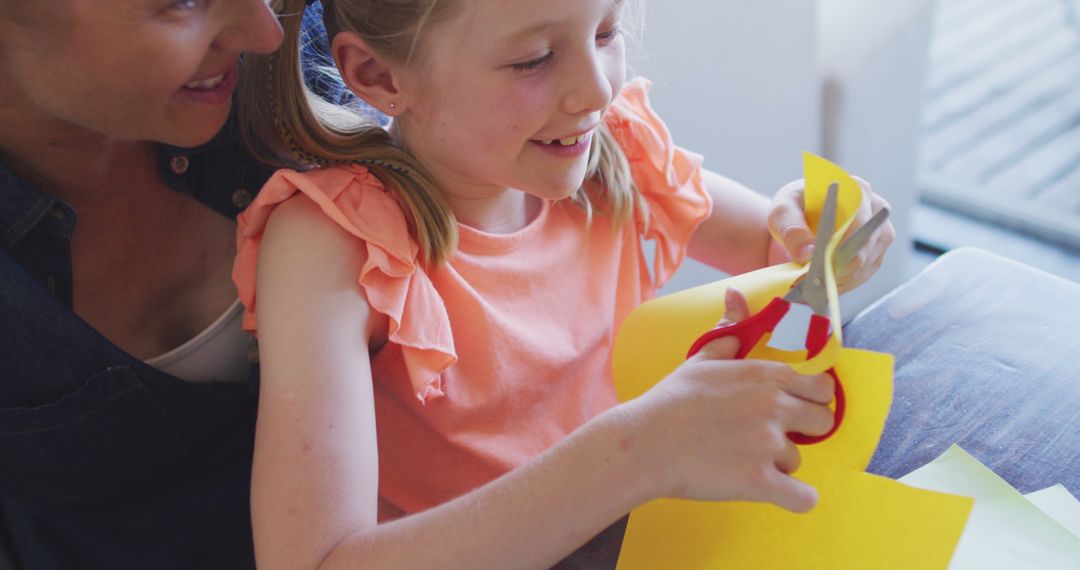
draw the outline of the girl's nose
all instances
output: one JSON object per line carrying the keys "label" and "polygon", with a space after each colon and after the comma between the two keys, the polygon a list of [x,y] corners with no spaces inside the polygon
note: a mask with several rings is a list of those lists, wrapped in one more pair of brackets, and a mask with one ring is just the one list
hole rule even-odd
{"label": "girl's nose", "polygon": [[283,31],[276,15],[266,0],[229,0],[228,9],[227,20],[216,43],[221,47],[236,52],[251,52],[269,55],[278,49],[283,39]]}
{"label": "girl's nose", "polygon": [[576,72],[567,75],[567,94],[564,100],[564,111],[574,115],[594,112],[602,110],[610,104],[613,96],[613,78],[608,75],[608,70],[604,64],[603,56],[593,51],[577,66]]}

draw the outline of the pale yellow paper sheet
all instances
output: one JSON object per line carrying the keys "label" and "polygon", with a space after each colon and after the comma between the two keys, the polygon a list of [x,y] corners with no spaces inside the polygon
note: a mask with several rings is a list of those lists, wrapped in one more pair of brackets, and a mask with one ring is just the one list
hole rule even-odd
{"label": "pale yellow paper sheet", "polygon": [[[971,507],[971,499],[917,489],[864,473],[882,432],[892,396],[892,358],[888,355],[842,348],[838,325],[825,351],[807,362],[805,351],[783,352],[760,344],[749,357],[784,361],[803,373],[820,372],[834,366],[847,394],[847,417],[832,438],[820,444],[802,447],[804,461],[796,476],[816,486],[822,498],[820,504],[808,514],[796,515],[767,504],[694,502],[670,500],[653,501],[632,512],[617,566],[621,570],[743,568],[766,569],[946,569]],[[624,401],[638,396],[682,363],[690,345],[724,315],[724,289],[733,285],[747,295],[752,312],[762,309],[774,296],[782,296],[806,268],[788,263],[649,301],[633,312],[622,325],[614,347],[613,366],[617,392]],[[858,185],[837,166],[810,154],[805,157],[808,219],[815,230],[828,185],[836,180],[840,185],[837,222],[827,256],[828,260],[851,222],[862,197]],[[833,323],[840,323],[834,283],[829,275]]]}
{"label": "pale yellow paper sheet", "polygon": [[943,492],[975,496],[975,505],[966,528],[959,542],[950,570],[1008,570],[1027,569],[1050,570],[1080,570],[1080,539],[1044,512],[991,470],[958,446],[954,445],[934,461],[899,479],[910,485]]}
{"label": "pale yellow paper sheet", "polygon": [[1075,536],[1080,538],[1080,502],[1061,483],[1048,488],[1025,494],[1025,498],[1050,517],[1067,529]]}

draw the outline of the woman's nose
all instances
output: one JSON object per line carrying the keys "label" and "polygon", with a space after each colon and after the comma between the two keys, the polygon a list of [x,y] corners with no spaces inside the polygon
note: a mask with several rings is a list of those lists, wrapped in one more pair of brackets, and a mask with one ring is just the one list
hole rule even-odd
{"label": "woman's nose", "polygon": [[279,48],[283,39],[283,31],[277,16],[266,0],[230,0],[228,20],[217,43],[221,46],[236,52],[251,52],[263,54],[271,54]]}

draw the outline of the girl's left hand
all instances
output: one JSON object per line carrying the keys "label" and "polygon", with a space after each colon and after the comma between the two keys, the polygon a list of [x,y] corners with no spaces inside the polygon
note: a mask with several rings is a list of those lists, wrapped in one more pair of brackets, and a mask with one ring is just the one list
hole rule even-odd
{"label": "girl's left hand", "polygon": [[[809,262],[812,254],[815,237],[806,220],[804,203],[805,185],[803,179],[788,184],[781,188],[773,198],[768,217],[768,229],[773,239],[783,247],[791,258],[801,263]],[[891,221],[886,221],[874,234],[851,262],[836,272],[837,285],[840,292],[846,292],[862,284],[875,274],[882,264],[886,252],[897,236]],[[879,210],[888,207],[888,203],[873,192],[870,184],[861,178],[852,176],[862,189],[863,199],[854,221],[848,229],[847,236],[861,226]]]}

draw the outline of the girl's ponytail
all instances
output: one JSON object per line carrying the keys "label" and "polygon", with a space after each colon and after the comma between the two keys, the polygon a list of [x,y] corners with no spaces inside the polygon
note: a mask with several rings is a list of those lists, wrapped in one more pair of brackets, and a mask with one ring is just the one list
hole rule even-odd
{"label": "girl's ponytail", "polygon": [[281,0],[278,4],[285,36],[281,49],[270,55],[245,54],[238,103],[244,141],[255,156],[269,164],[300,169],[315,165],[356,162],[367,166],[395,196],[403,208],[415,234],[423,262],[436,265],[446,259],[456,246],[457,232],[454,217],[433,180],[409,153],[397,146],[383,127],[341,106],[328,103],[307,89],[303,82],[300,58],[300,38],[305,0]]}

